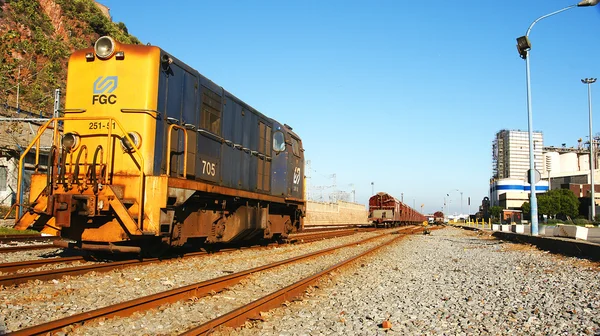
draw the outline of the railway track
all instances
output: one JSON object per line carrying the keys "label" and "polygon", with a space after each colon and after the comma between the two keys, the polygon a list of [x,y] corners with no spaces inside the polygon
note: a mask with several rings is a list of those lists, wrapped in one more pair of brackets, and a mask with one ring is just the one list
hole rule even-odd
{"label": "railway track", "polygon": [[[59,278],[67,275],[72,276],[85,274],[91,272],[108,272],[113,270],[127,267],[145,265],[159,262],[175,258],[164,259],[160,258],[148,258],[141,260],[137,259],[70,267],[59,268],[48,270],[20,273],[16,273],[0,276],[0,285],[8,286],[21,284],[31,280],[41,280],[45,281]],[[74,256],[68,257],[39,260],[30,260],[26,261],[0,264],[0,272],[15,272],[21,270],[41,267],[52,264],[82,262],[86,260],[81,256]],[[319,240],[345,236],[361,232],[368,232],[375,229],[350,229],[346,230],[337,230],[333,231],[295,234],[291,236],[288,242],[293,243],[300,242],[305,243]],[[206,252],[192,252],[184,255],[182,258],[189,258],[207,254]],[[236,248],[221,249],[222,252],[238,249]]]}
{"label": "railway track", "polygon": [[46,249],[59,248],[51,244],[35,244],[33,245],[9,246],[10,247],[0,247],[0,253],[5,253],[20,252],[33,250]]}
{"label": "railway track", "polygon": [[52,241],[60,238],[59,237],[53,236],[43,236],[40,234],[13,234],[9,235],[0,235],[0,243],[23,242],[29,242],[48,241]]}
{"label": "railway track", "polygon": [[[39,234],[14,234],[12,235],[0,235],[0,244],[5,245],[14,245],[12,246],[8,246],[0,247],[0,253],[7,253],[41,249],[56,248],[54,245],[47,243],[61,238],[60,237],[50,236],[43,236]],[[15,245],[18,244],[22,244],[24,243],[30,243],[27,245]]]}
{"label": "railway track", "polygon": [[[104,319],[117,316],[129,316],[135,312],[145,311],[166,304],[192,298],[200,298],[223,290],[236,284],[254,274],[278,267],[328,254],[344,248],[351,247],[370,242],[388,235],[387,233],[359,241],[303,255],[262,266],[208,280],[159,293],[71,316],[13,332],[11,335],[33,335],[59,331],[68,326],[84,324],[100,318]],[[247,318],[277,306],[282,302],[300,294],[303,290],[322,276],[383,247],[388,243],[378,246],[347,260],[262,298],[191,330],[187,334],[191,335],[206,334],[215,328],[221,326],[237,326],[244,323]],[[395,241],[405,236],[422,230],[422,228],[407,227],[396,231],[400,235],[389,242]]]}

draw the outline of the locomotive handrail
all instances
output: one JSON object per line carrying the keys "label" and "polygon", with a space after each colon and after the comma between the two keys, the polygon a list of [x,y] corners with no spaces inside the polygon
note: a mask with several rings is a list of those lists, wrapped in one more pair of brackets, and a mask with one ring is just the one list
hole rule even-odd
{"label": "locomotive handrail", "polygon": [[222,143],[229,141],[230,140],[226,140],[222,137],[214,133],[204,129],[199,128],[196,132],[201,133],[206,136],[213,138],[213,139],[221,142]]}
{"label": "locomotive handrail", "polygon": [[149,114],[153,117],[157,119],[160,119],[161,114],[159,111],[150,109],[136,109],[124,108],[120,110],[123,113],[145,113]]}
{"label": "locomotive handrail", "polygon": [[87,111],[86,109],[61,109],[63,110],[59,110],[59,112],[68,113],[83,113]]}
{"label": "locomotive handrail", "polygon": [[[186,129],[183,127],[175,124],[171,124],[168,129],[167,140],[167,153],[166,164],[167,174],[170,174],[171,150],[171,136],[173,128],[183,131],[184,135],[184,153],[183,151],[184,158],[183,177],[186,178],[187,176],[187,153],[188,137]],[[179,171],[177,168],[177,173]]]}
{"label": "locomotive handrail", "polygon": [[[61,117],[51,118],[39,128],[35,137],[28,146],[21,154],[19,161],[18,174],[17,197],[16,203],[20,210],[22,208],[21,183],[23,176],[23,169],[24,159],[34,145],[39,149],[39,145],[40,139],[45,130],[48,129],[51,123],[57,124],[59,121],[70,120],[88,120],[92,119],[95,121],[102,120],[106,120],[113,123],[118,126],[123,133],[125,138],[131,143],[135,143],[118,120],[109,116],[99,116],[89,117]],[[144,159],[142,153],[136,146],[132,146],[132,150],[139,156],[140,162],[140,180],[138,197],[140,203],[138,207],[138,227],[142,228],[142,214],[143,196],[144,174]],[[107,142],[107,161],[111,158],[112,127],[108,127]],[[54,126],[53,147],[60,142],[59,131],[58,127]],[[108,181],[110,166],[107,164],[104,181]],[[39,150],[36,150],[36,168],[39,160]],[[15,221],[20,220],[20,211],[15,215]],[[186,138],[186,147],[187,145],[187,136]]]}

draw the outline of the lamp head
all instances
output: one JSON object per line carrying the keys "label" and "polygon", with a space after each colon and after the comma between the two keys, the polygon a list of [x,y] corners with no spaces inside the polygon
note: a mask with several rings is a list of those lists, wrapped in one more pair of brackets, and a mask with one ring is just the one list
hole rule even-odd
{"label": "lamp head", "polygon": [[518,38],[517,39],[517,48],[521,58],[526,59],[527,57],[528,52],[531,48],[531,44],[528,37],[526,36],[522,36]]}
{"label": "lamp head", "polygon": [[576,5],[579,7],[595,6],[596,5],[600,2],[600,0],[582,0]]}

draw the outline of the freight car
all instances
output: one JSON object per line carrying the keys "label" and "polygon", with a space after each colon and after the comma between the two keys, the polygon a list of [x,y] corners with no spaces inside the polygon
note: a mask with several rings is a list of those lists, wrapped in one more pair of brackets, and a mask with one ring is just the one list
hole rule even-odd
{"label": "freight car", "polygon": [[[15,229],[32,228],[73,241],[58,245],[92,250],[134,252],[150,251],[161,246],[177,246],[253,240],[261,241],[282,238],[302,228],[305,211],[304,186],[304,151],[300,137],[289,126],[270,119],[157,46],[121,44],[105,36],[98,39],[93,47],[73,52],[69,60],[64,116],[52,119],[42,126],[38,135],[23,154],[19,163],[21,172],[25,155],[35,146],[41,132],[51,128],[55,134],[48,164],[36,160],[36,171],[31,178],[29,206],[16,220]],[[24,176],[19,175],[19,187]]]}
{"label": "freight car", "polygon": [[443,212],[439,211],[436,211],[434,214],[433,220],[435,224],[439,225],[444,224],[444,216]]}
{"label": "freight car", "polygon": [[420,224],[426,221],[426,217],[412,208],[388,194],[383,192],[380,192],[369,199],[369,222],[373,223],[374,226],[383,226],[387,227],[391,226],[415,224]]}

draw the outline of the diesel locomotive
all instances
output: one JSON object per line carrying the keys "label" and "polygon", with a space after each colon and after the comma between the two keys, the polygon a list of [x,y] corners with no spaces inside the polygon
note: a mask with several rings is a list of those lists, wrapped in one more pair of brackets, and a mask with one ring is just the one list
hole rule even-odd
{"label": "diesel locomotive", "polygon": [[[103,251],[141,252],[162,246],[272,240],[282,238],[303,227],[305,212],[304,183],[304,151],[300,137],[289,126],[269,118],[157,46],[120,44],[109,36],[98,38],[93,47],[76,51],[69,58],[65,107],[62,114],[41,126],[37,136],[23,154],[19,163],[21,172],[25,155],[39,144],[40,135],[47,129],[55,133],[47,164],[36,157],[36,171],[32,174],[28,205],[16,219],[15,229],[34,228],[66,239],[55,243],[60,246]],[[18,198],[18,205],[25,203]]]}
{"label": "diesel locomotive", "polygon": [[426,217],[404,203],[387,193],[380,192],[369,199],[369,222],[373,223],[374,226],[383,226],[385,227],[401,225],[410,225],[421,224],[426,221]]}

